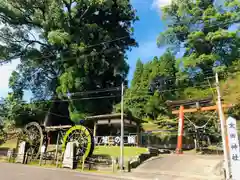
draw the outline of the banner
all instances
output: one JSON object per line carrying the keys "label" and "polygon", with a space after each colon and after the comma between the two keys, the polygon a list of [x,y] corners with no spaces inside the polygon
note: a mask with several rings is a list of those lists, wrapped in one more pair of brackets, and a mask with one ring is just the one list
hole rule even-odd
{"label": "banner", "polygon": [[239,141],[237,131],[237,126],[236,119],[229,117],[227,120],[227,132],[229,141],[228,146],[230,154],[230,168],[232,176],[232,180],[240,180],[240,175],[239,171],[240,167],[240,156]]}

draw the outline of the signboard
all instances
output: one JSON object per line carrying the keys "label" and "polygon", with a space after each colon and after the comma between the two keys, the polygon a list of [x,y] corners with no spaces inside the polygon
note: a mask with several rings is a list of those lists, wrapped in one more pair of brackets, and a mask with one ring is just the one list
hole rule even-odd
{"label": "signboard", "polygon": [[20,143],[18,149],[18,153],[16,159],[16,163],[20,163],[24,164],[25,156],[25,154],[26,142],[24,141]]}
{"label": "signboard", "polygon": [[46,149],[46,146],[44,144],[41,148],[41,153],[45,153]]}
{"label": "signboard", "polygon": [[[108,144],[120,145],[121,140],[121,136],[96,136],[95,139],[95,144],[100,145],[110,145]],[[138,141],[137,140],[137,136],[135,135],[131,135],[129,136],[124,136],[124,144],[131,145],[137,145]]]}
{"label": "signboard", "polygon": [[74,163],[76,152],[76,146],[75,142],[68,142],[66,148],[65,152],[64,153],[62,166],[66,168],[69,168],[74,169]]}
{"label": "signboard", "polygon": [[235,180],[240,180],[240,175],[238,171],[239,171],[240,165],[240,152],[238,136],[237,132],[237,128],[236,119],[229,117],[227,120],[227,132],[229,141],[228,146],[230,154],[230,161],[231,167],[232,179]]}

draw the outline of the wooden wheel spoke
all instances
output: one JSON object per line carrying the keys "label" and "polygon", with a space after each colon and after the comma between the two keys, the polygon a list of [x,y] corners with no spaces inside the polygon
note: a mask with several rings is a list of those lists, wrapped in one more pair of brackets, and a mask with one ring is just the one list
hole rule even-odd
{"label": "wooden wheel spoke", "polygon": [[23,130],[19,138],[19,142],[24,141],[26,142],[28,146],[27,147],[27,154],[31,156],[31,159],[35,159],[39,157],[40,153],[40,150],[42,146],[43,140],[43,132],[41,127],[38,123],[34,122],[30,122],[32,123],[27,124]]}
{"label": "wooden wheel spoke", "polygon": [[65,141],[63,144],[63,151],[64,151],[68,142],[76,142],[77,144],[76,156],[79,157],[85,156],[86,157],[90,156],[92,154],[94,146],[93,145],[94,142],[92,137],[91,136],[90,131],[85,127],[80,125],[69,129],[67,133],[65,135]]}

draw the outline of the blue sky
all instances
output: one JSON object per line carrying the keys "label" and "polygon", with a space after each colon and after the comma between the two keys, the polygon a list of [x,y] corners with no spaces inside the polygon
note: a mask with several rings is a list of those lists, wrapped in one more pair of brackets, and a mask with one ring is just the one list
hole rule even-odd
{"label": "blue sky", "polygon": [[[128,62],[130,66],[130,70],[129,72],[128,79],[131,80],[135,68],[136,61],[139,57],[144,62],[151,60],[155,56],[160,56],[166,49],[159,49],[156,44],[156,40],[159,33],[164,30],[164,25],[162,21],[161,22],[159,7],[163,5],[167,4],[172,0],[132,0],[133,7],[137,10],[137,14],[141,21],[136,22],[134,26],[135,30],[134,36],[139,44],[139,48],[135,48],[130,52],[128,52]],[[12,71],[15,70],[19,62],[20,61],[16,60],[11,63],[1,66],[0,67],[1,80],[0,83],[0,97],[5,97],[9,91],[8,84],[8,80],[10,76]]]}
{"label": "blue sky", "polygon": [[8,93],[9,90],[8,85],[8,81],[12,72],[13,71],[15,70],[19,62],[20,61],[16,60],[10,63],[0,66],[0,76],[1,74],[0,83],[0,97],[5,97]]}
{"label": "blue sky", "polygon": [[144,62],[146,62],[150,60],[155,56],[159,56],[165,52],[165,48],[158,48],[156,44],[157,37],[161,31],[165,30],[165,26],[163,22],[160,17],[159,5],[161,4],[165,4],[171,0],[133,0],[132,1],[132,3],[134,7],[137,11],[137,15],[139,16],[140,20],[135,23],[134,27],[135,31],[134,32],[134,36],[139,44],[139,48],[135,48],[130,52],[128,54],[128,62],[130,66],[130,70],[129,72],[128,79],[131,80],[135,69],[136,60],[139,58]]}

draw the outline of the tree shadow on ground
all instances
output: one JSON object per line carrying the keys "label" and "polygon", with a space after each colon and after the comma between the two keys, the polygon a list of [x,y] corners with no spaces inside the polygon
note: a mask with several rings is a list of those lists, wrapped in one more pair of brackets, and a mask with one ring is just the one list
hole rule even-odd
{"label": "tree shadow on ground", "polygon": [[0,156],[7,156],[7,155],[9,148],[4,147],[0,147]]}

